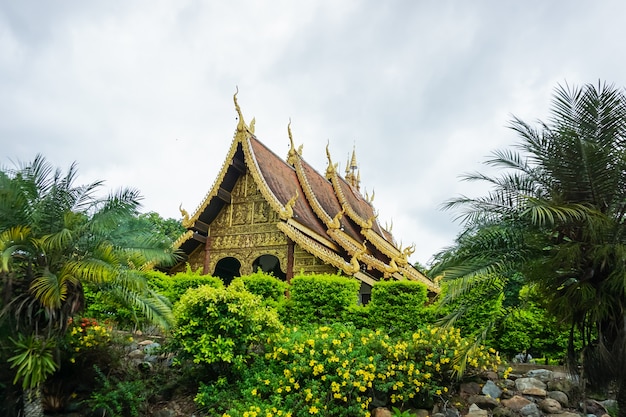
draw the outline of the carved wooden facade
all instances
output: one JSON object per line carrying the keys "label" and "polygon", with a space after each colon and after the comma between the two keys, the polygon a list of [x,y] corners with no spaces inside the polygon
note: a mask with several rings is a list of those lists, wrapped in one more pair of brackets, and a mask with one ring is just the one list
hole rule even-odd
{"label": "carved wooden facade", "polygon": [[235,106],[238,113],[239,121],[230,150],[213,186],[192,216],[182,209],[183,225],[189,230],[175,243],[184,255],[183,262],[171,270],[176,273],[188,262],[193,270],[202,269],[205,274],[238,276],[251,273],[257,268],[268,270],[288,280],[296,273],[338,273],[355,277],[363,283],[362,292],[366,293],[378,279],[409,279],[424,283],[431,292],[438,292],[438,286],[408,264],[408,257],[414,248],[401,248],[396,245],[390,232],[379,226],[372,203],[373,197],[361,196],[355,154],[348,163],[345,176],[340,176],[327,148],[328,165],[325,175],[321,175],[302,158],[301,149],[296,151],[290,129],[288,130],[291,147],[286,160],[281,159],[259,141],[254,134],[254,120],[249,127],[245,123],[235,96]]}

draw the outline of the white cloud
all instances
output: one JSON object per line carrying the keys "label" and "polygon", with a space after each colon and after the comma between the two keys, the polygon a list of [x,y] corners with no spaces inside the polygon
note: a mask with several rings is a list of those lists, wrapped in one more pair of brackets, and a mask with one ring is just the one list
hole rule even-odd
{"label": "white cloud", "polygon": [[478,169],[491,150],[512,144],[516,138],[506,126],[512,113],[528,121],[547,118],[551,91],[557,83],[579,84],[600,79],[626,86],[624,59],[613,45],[626,34],[621,21],[626,5],[614,0],[598,4],[573,0],[566,5],[537,0],[520,3],[485,1],[471,2],[349,1],[204,2],[195,0],[91,3],[76,1],[51,4],[29,0],[0,3],[0,162],[32,159],[38,151],[62,168],[77,160],[84,182],[104,178],[109,187],[133,186],[145,194],[144,207],[168,217],[178,217],[179,203],[191,211],[201,201],[222,164],[236,125],[232,96],[238,85],[239,101],[247,121],[256,116],[258,137],[281,156],[288,151],[287,124],[291,117],[295,142],[304,144],[304,157],[321,172],[326,168],[325,146],[328,140],[334,159],[342,165],[355,145],[361,166],[363,187],[374,191],[382,223],[393,220],[395,234],[406,246],[414,242],[418,249],[413,259],[424,263],[437,251],[451,243],[459,228],[451,213],[440,212],[440,203],[461,193],[481,194],[484,188],[458,181],[461,174]]}

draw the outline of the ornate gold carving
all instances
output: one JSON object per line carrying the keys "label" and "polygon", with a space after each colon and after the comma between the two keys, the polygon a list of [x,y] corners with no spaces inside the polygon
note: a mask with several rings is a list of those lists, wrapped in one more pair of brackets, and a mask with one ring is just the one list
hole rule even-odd
{"label": "ornate gold carving", "polygon": [[287,220],[293,217],[293,207],[295,206],[297,198],[299,197],[299,194],[297,190],[296,191],[293,197],[285,204],[284,209],[283,209],[279,212],[281,220]]}
{"label": "ornate gold carving", "polygon": [[192,237],[194,233],[193,230],[188,230],[180,236],[173,244],[173,249],[178,249],[182,244]]}
{"label": "ornate gold carving", "polygon": [[237,225],[248,224],[251,222],[251,203],[239,203],[232,205],[233,214],[232,219],[232,224],[233,226]]}
{"label": "ornate gold carving", "polygon": [[253,136],[255,132],[255,123],[256,121],[254,117],[253,117],[248,128],[248,130]]}
{"label": "ornate gold carving", "polygon": [[253,203],[254,207],[253,223],[264,223],[268,222],[269,218],[269,205],[264,201],[256,201]]}
{"label": "ornate gold carving", "polygon": [[343,207],[335,216],[328,225],[329,228],[334,229],[340,229],[341,225],[340,219],[343,217],[344,213]]}
{"label": "ornate gold carving", "polygon": [[238,104],[237,98],[237,94],[239,93],[238,89],[238,85],[236,88],[236,92],[233,97],[235,108],[238,115],[238,119],[237,131],[240,132],[244,132],[247,128],[240,108]]}
{"label": "ornate gold carving", "polygon": [[187,228],[191,226],[189,213],[185,210],[182,207],[182,202],[179,206],[179,210],[182,216],[182,223],[183,227]]}

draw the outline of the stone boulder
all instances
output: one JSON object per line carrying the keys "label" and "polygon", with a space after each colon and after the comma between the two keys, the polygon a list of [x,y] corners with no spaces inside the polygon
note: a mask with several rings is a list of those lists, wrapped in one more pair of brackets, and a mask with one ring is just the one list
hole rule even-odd
{"label": "stone boulder", "polygon": [[515,380],[516,389],[524,395],[528,395],[544,397],[547,395],[547,390],[546,392],[547,385],[538,379],[531,377],[523,377]]}
{"label": "stone boulder", "polygon": [[488,380],[482,388],[482,393],[485,395],[495,399],[500,398],[502,391],[492,380]]}
{"label": "stone boulder", "polygon": [[531,401],[523,397],[523,396],[516,395],[509,399],[503,400],[501,402],[503,406],[513,410],[518,411],[525,406],[531,403]]}
{"label": "stone boulder", "polygon": [[563,412],[562,407],[559,401],[551,398],[547,398],[540,401],[538,405],[542,412],[549,414],[558,414]]}

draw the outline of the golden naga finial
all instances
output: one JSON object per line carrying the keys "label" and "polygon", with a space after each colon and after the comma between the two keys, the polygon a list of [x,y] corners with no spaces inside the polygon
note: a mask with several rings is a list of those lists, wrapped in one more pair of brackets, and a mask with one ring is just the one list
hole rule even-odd
{"label": "golden naga finial", "polygon": [[333,177],[336,173],[338,167],[337,164],[333,164],[329,149],[329,140],[326,147],[326,151],[328,162],[328,166],[326,172],[326,178],[329,179]]}
{"label": "golden naga finial", "polygon": [[363,247],[355,252],[350,261],[350,267],[343,270],[348,274],[353,275],[358,272],[360,271],[360,264],[358,260],[366,251],[366,247],[364,242]]}
{"label": "golden naga finial", "polygon": [[254,117],[253,117],[248,128],[248,130],[253,136],[255,132],[255,122],[256,122]]}
{"label": "golden naga finial", "polygon": [[238,90],[238,86],[236,86],[236,92],[233,97],[236,111],[237,111],[238,117],[239,119],[237,127],[237,131],[242,132],[246,129],[246,127],[242,113],[237,100],[237,96],[239,92]]}
{"label": "golden naga finial", "polygon": [[334,229],[339,229],[341,226],[340,220],[343,216],[345,212],[344,208],[342,206],[342,209],[334,216],[329,225],[329,228]]}
{"label": "golden naga finial", "polygon": [[367,219],[365,227],[367,229],[371,229],[375,220],[378,216],[378,214],[374,214],[374,215]]}
{"label": "golden naga finial", "polygon": [[287,158],[287,163],[290,165],[294,166],[297,161],[297,158],[302,155],[301,154],[302,144],[298,150],[295,149],[291,128],[291,119],[289,119],[288,128],[287,126],[289,140],[290,142],[290,147]]}
{"label": "golden naga finial", "polygon": [[399,268],[394,259],[391,259],[390,263],[384,267],[384,278],[390,278],[393,273],[398,272]]}
{"label": "golden naga finial", "polygon": [[296,201],[299,196],[298,190],[297,189],[293,197],[286,203],[284,208],[279,214],[281,219],[283,220],[287,220],[293,217],[294,214],[293,209],[295,205]]}
{"label": "golden naga finial", "polygon": [[184,209],[182,207],[182,202],[179,206],[179,210],[182,216],[182,223],[183,227],[187,228],[191,225],[189,213]]}

